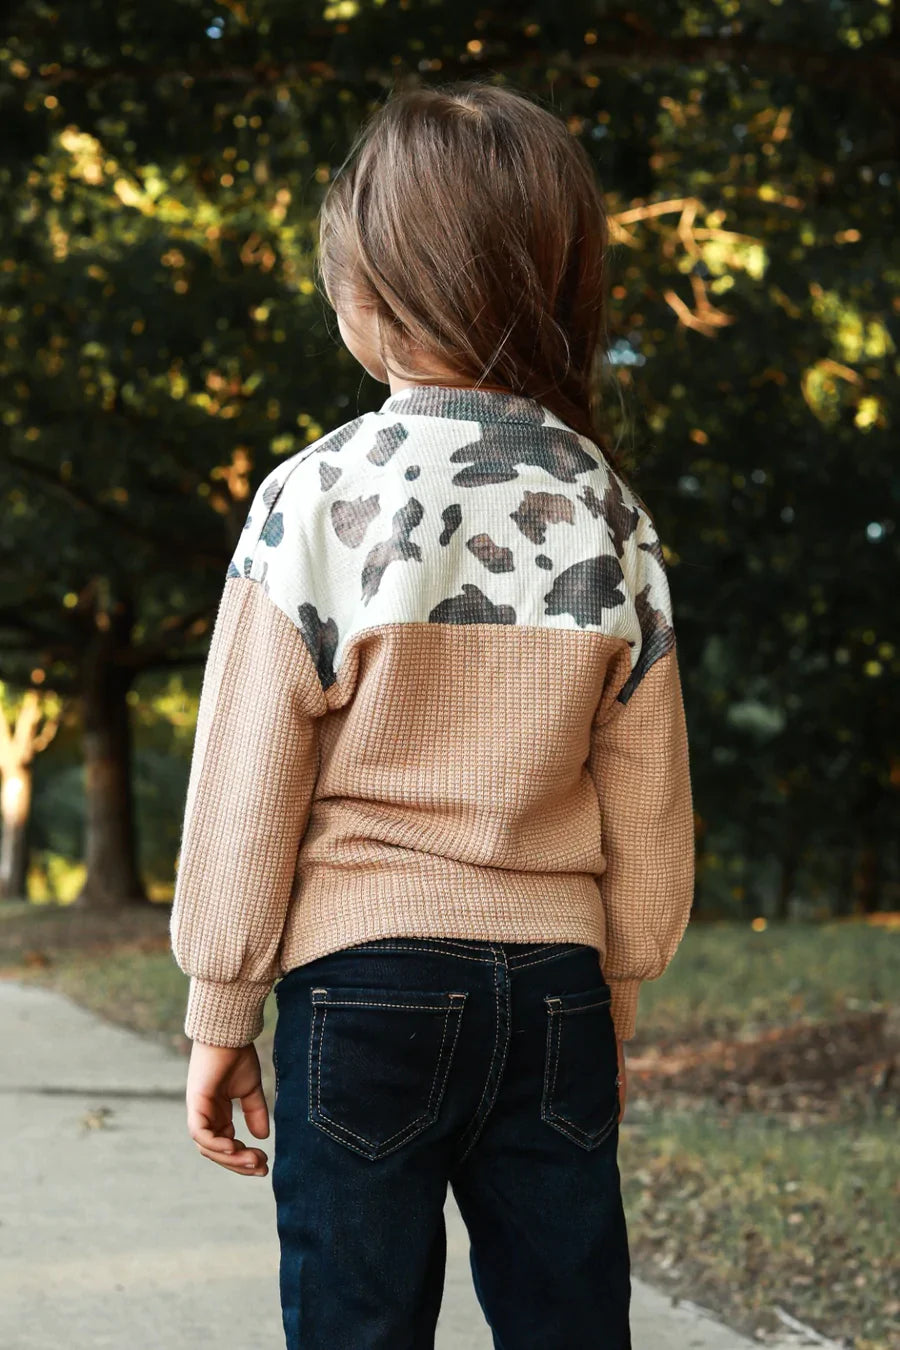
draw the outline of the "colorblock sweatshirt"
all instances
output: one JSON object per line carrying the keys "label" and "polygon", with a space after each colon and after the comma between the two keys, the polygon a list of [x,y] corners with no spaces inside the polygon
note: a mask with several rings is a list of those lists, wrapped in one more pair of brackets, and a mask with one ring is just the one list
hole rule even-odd
{"label": "colorblock sweatshirt", "polygon": [[664,972],[688,924],[694,884],[694,836],[687,734],[664,555],[649,513],[594,445],[536,400],[495,391],[430,384],[407,387],[278,464],[258,487],[226,573],[202,682],[171,920],[174,959],[191,978],[184,1028],[189,1038],[224,1047],[250,1044],[262,1030],[264,1002],[275,980],[292,968],[349,945],[386,936],[585,943],[596,947],[619,1037],[633,1037],[640,984]]}

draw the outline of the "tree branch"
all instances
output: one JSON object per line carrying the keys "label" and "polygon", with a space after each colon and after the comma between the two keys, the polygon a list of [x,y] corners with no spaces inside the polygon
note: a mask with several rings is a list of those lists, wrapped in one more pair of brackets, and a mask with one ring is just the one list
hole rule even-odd
{"label": "tree branch", "polygon": [[[666,36],[643,31],[637,34],[600,36],[587,52],[574,58],[569,52],[550,52],[535,44],[532,50],[511,49],[494,53],[489,34],[477,59],[465,52],[455,59],[443,57],[442,74],[502,69],[533,64],[543,66],[565,64],[580,73],[611,67],[641,68],[670,64],[707,66],[717,62],[795,74],[808,80],[832,85],[845,82],[875,91],[883,98],[886,85],[900,81],[900,54],[891,40],[858,52],[837,49],[816,51],[786,43],[761,41],[738,33],[732,35]],[[244,66],[218,66],[207,63],[154,65],[127,62],[101,67],[78,65],[57,66],[44,76],[30,75],[24,83],[39,83],[42,88],[72,82],[95,84],[111,80],[156,80],[167,77],[182,81],[242,84],[262,88],[276,84],[307,83],[312,76],[339,81],[347,75],[339,63],[317,57],[302,62],[263,60]],[[309,34],[310,41],[333,51],[335,34],[333,29]]]}
{"label": "tree branch", "polygon": [[192,664],[204,658],[195,655],[169,656],[172,642],[193,628],[198,630],[193,636],[199,635],[202,626],[207,628],[211,627],[211,610],[208,606],[186,614],[171,616],[160,625],[162,632],[159,640],[141,644],[134,644],[125,652],[120,654],[119,663],[140,670],[160,665],[187,663]]}
{"label": "tree branch", "polygon": [[[160,535],[135,521],[127,519],[118,511],[96,500],[70,482],[61,480],[53,470],[13,454],[6,452],[3,457],[10,464],[46,484],[49,488],[86,511],[91,512],[108,521],[123,534],[167,551],[172,550],[172,536]],[[196,551],[184,554],[185,561],[221,570],[227,561],[224,549],[220,552]]]}

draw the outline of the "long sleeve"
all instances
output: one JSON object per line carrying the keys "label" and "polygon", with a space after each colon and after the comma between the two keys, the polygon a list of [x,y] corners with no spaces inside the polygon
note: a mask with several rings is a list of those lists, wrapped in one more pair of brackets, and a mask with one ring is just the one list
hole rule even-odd
{"label": "long sleeve", "polygon": [[693,901],[695,874],[695,846],[688,738],[668,583],[661,548],[651,522],[642,512],[637,537],[641,541],[634,556],[636,611],[642,635],[634,667],[623,681],[621,664],[614,664],[592,728],[589,767],[600,803],[602,843],[606,866],[598,880],[606,918],[607,946],[604,973],[612,991],[612,1016],[621,1040],[633,1037],[641,981],[659,977],[669,965],[687,926]]}
{"label": "long sleeve", "polygon": [[326,709],[318,673],[299,628],[271,598],[265,585],[232,567],[224,584],[204,672],[186,801],[170,933],[175,960],[191,980],[184,1029],[191,1039],[220,1046],[240,1046],[252,1042],[261,1032],[263,1004],[278,973],[278,952],[291,895],[299,847],[306,828],[318,763],[318,719]]}

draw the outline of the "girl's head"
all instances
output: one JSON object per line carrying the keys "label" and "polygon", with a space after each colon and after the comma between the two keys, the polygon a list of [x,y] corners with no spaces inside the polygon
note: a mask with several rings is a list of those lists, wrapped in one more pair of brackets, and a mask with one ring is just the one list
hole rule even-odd
{"label": "girl's head", "polygon": [[335,310],[344,341],[373,377],[386,383],[389,374],[409,380],[505,389],[541,401],[575,430],[599,442],[595,419],[598,374],[603,355],[608,225],[602,198],[589,157],[561,119],[523,95],[503,87],[471,81],[393,93],[364,123],[346,161],[327,190],[319,221],[319,272],[327,300]]}

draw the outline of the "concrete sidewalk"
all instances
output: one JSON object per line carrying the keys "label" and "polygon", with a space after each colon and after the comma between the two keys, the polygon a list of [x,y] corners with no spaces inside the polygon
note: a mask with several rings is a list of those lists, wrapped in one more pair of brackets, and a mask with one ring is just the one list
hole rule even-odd
{"label": "concrete sidewalk", "polygon": [[[0,1175],[0,1345],[5,1350],[124,1350],[193,1350],[196,1345],[219,1344],[233,1350],[283,1350],[277,1280],[278,1252],[270,1174],[264,1181],[234,1178],[200,1158],[185,1132],[183,1099],[186,1061],[144,1037],[109,1024],[54,992],[0,979],[0,1131],[6,1156]],[[744,1350],[753,1344],[693,1309],[673,1309],[665,1296],[634,1280],[633,1335],[635,1350]],[[448,1190],[448,1264],[436,1350],[490,1350],[491,1338],[471,1286],[466,1230]],[[262,1144],[272,1162],[272,1136]]]}

